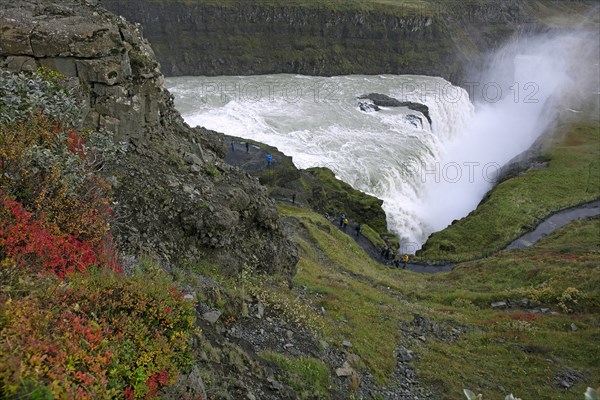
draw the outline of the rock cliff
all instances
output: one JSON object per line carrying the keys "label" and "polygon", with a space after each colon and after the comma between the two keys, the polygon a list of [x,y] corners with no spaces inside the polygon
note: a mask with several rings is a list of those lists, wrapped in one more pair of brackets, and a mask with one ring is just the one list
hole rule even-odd
{"label": "rock cliff", "polygon": [[199,128],[191,129],[174,109],[172,96],[164,89],[163,78],[153,52],[137,26],[108,12],[91,1],[69,0],[53,3],[41,0],[27,0],[0,3],[0,67],[16,71],[30,71],[44,65],[73,79],[82,98],[82,128],[112,132],[116,142],[123,142],[127,148],[125,155],[113,165],[107,165],[105,171],[114,189],[117,235],[124,251],[151,254],[173,262],[203,258],[219,262],[233,272],[238,271],[246,265],[266,271],[292,275],[297,261],[297,249],[284,235],[275,205],[255,178],[222,162],[225,151],[221,134]]}
{"label": "rock cliff", "polygon": [[273,73],[295,73],[311,75],[376,74],[415,74],[440,76],[459,84],[472,63],[484,52],[495,46],[530,21],[529,9],[524,0],[453,2],[424,1],[417,4],[393,3],[380,4],[376,1],[354,2],[251,0],[244,1],[180,0],[100,0],[110,10],[144,26],[144,30],[156,53],[166,75],[243,75]]}
{"label": "rock cliff", "polygon": [[311,75],[325,75],[397,73],[425,74],[452,77],[458,73],[455,48],[439,20],[428,15],[419,14],[406,16],[354,10],[339,10],[316,6],[298,7],[266,1],[245,1],[232,5],[201,1],[103,0],[102,4],[111,10],[143,25],[145,32],[157,54],[166,75],[241,75],[272,73],[297,73]]}

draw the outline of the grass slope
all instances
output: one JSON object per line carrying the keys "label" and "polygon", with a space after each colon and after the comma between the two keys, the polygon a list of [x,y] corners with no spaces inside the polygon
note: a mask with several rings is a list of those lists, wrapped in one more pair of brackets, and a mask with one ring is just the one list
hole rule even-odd
{"label": "grass slope", "polygon": [[[563,228],[530,249],[503,252],[487,260],[460,264],[453,272],[429,276],[384,267],[370,260],[352,240],[315,213],[283,205],[279,210],[286,216],[296,218],[307,231],[296,238],[303,250],[294,284],[306,287],[313,298],[313,302],[326,310],[323,335],[329,342],[339,345],[343,339],[353,342],[352,351],[360,355],[368,369],[384,384],[395,367],[394,349],[401,345],[411,348],[418,356],[416,363],[419,377],[434,389],[439,399],[462,399],[462,388],[469,388],[483,393],[486,399],[501,399],[501,387],[526,399],[546,400],[581,399],[586,386],[597,386],[600,369],[596,356],[600,351],[600,336],[597,329],[600,310],[599,294],[596,288],[600,286],[599,247],[600,220],[582,221]],[[429,318],[446,331],[459,326],[463,333],[457,341],[449,341],[435,335],[429,336],[425,342],[416,340],[407,327],[414,323],[416,316]],[[537,314],[520,310],[506,311],[491,309],[491,301],[518,299],[527,297],[535,305],[549,307],[554,313]],[[559,387],[560,376],[571,369],[582,375],[571,390]]]}

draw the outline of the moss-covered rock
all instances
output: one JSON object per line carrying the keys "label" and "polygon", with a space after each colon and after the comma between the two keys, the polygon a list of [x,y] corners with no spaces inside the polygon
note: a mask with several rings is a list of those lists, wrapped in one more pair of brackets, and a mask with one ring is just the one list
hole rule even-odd
{"label": "moss-covered rock", "polygon": [[[387,234],[387,228],[386,215],[382,208],[383,201],[353,188],[348,184],[336,178],[333,172],[327,168],[311,168],[304,170],[296,168],[291,157],[287,156],[274,147],[250,140],[226,136],[230,151],[224,160],[232,165],[239,166],[247,172],[258,177],[260,182],[268,187],[272,197],[276,199],[291,202],[295,194],[295,202],[319,212],[333,216],[337,216],[344,213],[354,222],[369,225],[378,234]],[[266,161],[267,154],[271,154],[273,161],[269,168]],[[245,151],[245,143],[249,143],[249,151]],[[235,150],[231,152],[231,142]]]}

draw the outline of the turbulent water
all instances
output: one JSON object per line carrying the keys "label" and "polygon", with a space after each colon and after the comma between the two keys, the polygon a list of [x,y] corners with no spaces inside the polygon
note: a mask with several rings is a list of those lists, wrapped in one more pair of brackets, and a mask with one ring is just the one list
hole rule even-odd
{"label": "turbulent water", "polygon": [[[421,199],[424,184],[416,172],[415,166],[431,164],[438,160],[444,143],[465,129],[474,112],[467,92],[440,78],[420,76],[344,76],[328,78],[287,75],[269,75],[242,77],[184,77],[167,79],[167,86],[174,95],[177,107],[190,125],[197,125],[229,134],[264,142],[293,157],[294,163],[300,168],[322,166],[332,169],[338,178],[363,191],[383,199],[390,229],[409,242],[421,243],[433,229],[425,220]],[[428,106],[432,122],[431,126],[422,114],[404,107],[384,107],[379,111],[360,110],[358,96],[372,92],[386,94],[399,100],[423,103]]]}
{"label": "turbulent water", "polygon": [[[598,95],[598,36],[594,33],[569,33],[520,39],[505,46],[491,56],[489,66],[481,70],[477,82],[463,83],[468,92],[440,78],[421,76],[341,76],[328,78],[291,75],[278,75],[235,77],[184,77],[167,79],[167,86],[175,96],[176,105],[187,122],[225,133],[266,143],[293,157],[294,163],[301,168],[317,166],[329,167],[341,179],[356,188],[383,199],[389,228],[401,238],[406,253],[419,248],[429,234],[468,214],[492,186],[504,164],[530,146],[561,112],[579,112],[570,108],[574,99]],[[428,106],[432,124],[420,113],[404,107],[383,107],[379,112],[371,109],[356,98],[369,93],[384,94],[402,101],[421,103]],[[477,112],[469,99],[477,98]]]}

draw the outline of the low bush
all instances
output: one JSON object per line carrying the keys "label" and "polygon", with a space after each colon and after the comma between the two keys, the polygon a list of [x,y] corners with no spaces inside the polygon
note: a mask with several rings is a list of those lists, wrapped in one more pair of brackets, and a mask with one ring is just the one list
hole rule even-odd
{"label": "low bush", "polygon": [[191,359],[188,347],[195,323],[193,306],[184,300],[179,291],[165,274],[157,270],[151,273],[138,273],[130,277],[104,269],[93,269],[86,273],[73,274],[67,281],[47,276],[28,277],[29,284],[11,288],[10,292],[2,292],[3,300],[0,304],[0,354],[0,383],[5,397],[37,391],[51,394],[55,398],[96,399],[122,397],[133,399],[154,398],[161,387],[176,380],[180,371],[190,365]]}
{"label": "low bush", "polygon": [[148,399],[155,398],[162,387],[176,380],[181,370],[190,364],[188,345],[195,326],[193,307],[181,297],[180,292],[159,268],[146,268],[148,272],[127,277],[120,273],[118,258],[110,233],[112,215],[109,186],[99,173],[105,164],[126,148],[113,142],[110,135],[96,132],[80,132],[76,130],[80,108],[73,92],[61,87],[61,75],[48,70],[32,75],[0,73],[0,398],[71,399]]}

